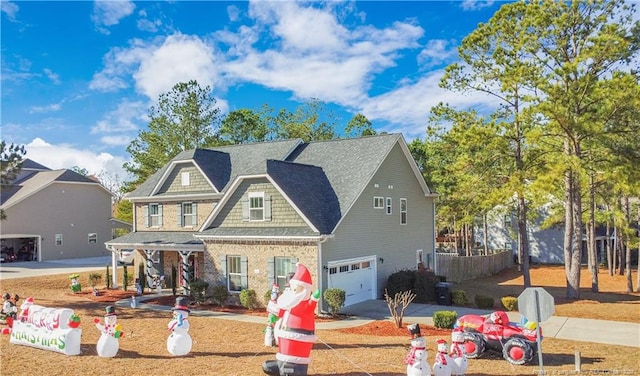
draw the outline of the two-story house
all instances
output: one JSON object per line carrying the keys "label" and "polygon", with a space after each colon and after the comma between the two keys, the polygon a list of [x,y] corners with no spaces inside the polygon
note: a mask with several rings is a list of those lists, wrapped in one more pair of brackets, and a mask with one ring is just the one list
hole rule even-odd
{"label": "two-story house", "polygon": [[414,269],[421,263],[432,266],[435,249],[435,195],[427,186],[401,134],[391,134],[359,138],[305,143],[299,139],[183,151],[126,197],[134,203],[135,231],[105,243],[114,253],[114,259],[124,250],[137,250],[136,261],[145,263],[147,281],[155,274],[169,275],[173,265],[180,269],[178,277],[181,286],[186,287],[192,278],[203,279],[211,284],[223,283],[231,293],[253,288],[261,297],[275,282],[283,288],[297,261],[307,265],[317,289],[340,288],[346,291],[346,305],[382,296],[386,280],[391,273],[404,269]]}
{"label": "two-story house", "polygon": [[113,239],[113,229],[127,226],[112,218],[112,194],[100,182],[67,169],[52,170],[28,158],[21,162],[21,170],[12,184],[3,186],[0,195],[0,206],[8,217],[0,225],[0,236],[3,256],[19,261],[37,261],[104,256],[110,255],[104,248],[104,242]]}

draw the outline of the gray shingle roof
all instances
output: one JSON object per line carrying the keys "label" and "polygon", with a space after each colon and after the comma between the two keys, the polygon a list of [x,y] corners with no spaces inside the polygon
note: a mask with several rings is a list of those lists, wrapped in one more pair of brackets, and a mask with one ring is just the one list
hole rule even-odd
{"label": "gray shingle roof", "polygon": [[169,249],[175,249],[179,247],[184,248],[202,248],[204,251],[204,243],[200,240],[195,238],[193,233],[189,232],[168,232],[151,231],[147,232],[132,232],[104,243],[117,248],[124,247],[138,249],[164,248]]}

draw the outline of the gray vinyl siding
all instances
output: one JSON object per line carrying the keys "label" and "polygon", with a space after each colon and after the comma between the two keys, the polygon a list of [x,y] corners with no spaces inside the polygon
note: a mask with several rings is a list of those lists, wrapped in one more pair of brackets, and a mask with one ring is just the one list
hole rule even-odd
{"label": "gray vinyl siding", "polygon": [[[40,261],[85,257],[91,257],[104,256],[109,254],[105,247],[104,242],[112,239],[112,225],[109,220],[111,216],[111,197],[108,192],[96,184],[77,183],[54,183],[7,209],[7,220],[2,222],[2,237],[14,237],[21,234],[41,236],[41,246]],[[55,246],[55,234],[63,234],[63,246]],[[88,233],[97,233],[97,243],[88,243]]]}
{"label": "gray vinyl siding", "polygon": [[[256,179],[247,179],[242,182],[229,199],[218,215],[212,226],[213,227],[307,227],[306,223],[303,219],[273,185],[266,178],[260,178]],[[271,203],[271,221],[243,221],[242,205],[242,201],[246,199],[249,192],[263,192],[270,197]]]}
{"label": "gray vinyl siding", "polygon": [[[215,192],[215,191],[196,167],[191,163],[182,164],[176,165],[167,178],[158,192],[158,194],[167,193],[188,193]],[[190,176],[190,183],[187,187],[182,185],[181,174],[184,172],[188,172]]]}
{"label": "gray vinyl siding", "polygon": [[[397,144],[369,182],[363,192],[335,231],[335,237],[322,244],[322,259],[323,265],[330,261],[375,255],[384,259],[383,263],[377,262],[377,277],[378,297],[382,296],[388,275],[400,269],[416,269],[416,250],[422,249],[426,258],[433,249],[433,208],[434,200],[425,196],[401,148]],[[391,197],[393,202],[392,215],[387,215],[385,209],[373,209],[373,196]],[[407,225],[400,225],[400,198],[407,198]],[[328,280],[325,271],[323,281]]]}

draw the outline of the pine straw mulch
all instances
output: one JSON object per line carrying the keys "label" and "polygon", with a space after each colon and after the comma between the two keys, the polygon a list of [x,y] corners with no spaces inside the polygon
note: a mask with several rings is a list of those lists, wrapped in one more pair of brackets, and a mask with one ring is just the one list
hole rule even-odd
{"label": "pine straw mulch", "polygon": [[[263,346],[264,325],[217,318],[191,316],[189,333],[193,340],[193,349],[186,357],[173,357],[166,351],[167,325],[171,318],[170,312],[152,311],[122,307],[117,307],[117,319],[124,331],[118,354],[113,358],[100,358],[94,350],[100,333],[91,322],[94,317],[102,319],[107,302],[93,300],[91,293],[70,294],[68,278],[63,275],[9,280],[0,280],[0,291],[18,294],[22,297],[33,296],[36,304],[52,307],[70,308],[81,317],[82,340],[80,356],[69,356],[10,343],[8,336],[0,336],[0,375],[17,375],[41,373],[75,375],[102,375],[116,372],[131,375],[152,374],[156,376],[181,374],[192,375],[263,375],[261,368],[263,361],[274,359],[277,348]],[[312,351],[309,375],[354,375],[396,376],[407,375],[403,360],[409,350],[410,340],[406,329],[396,329],[390,321],[376,321],[366,326],[336,330],[317,330],[318,340]],[[627,347],[546,338],[543,342],[544,369],[546,374],[573,374],[575,351],[581,353],[582,373],[640,374],[639,349]],[[470,360],[467,375],[530,375],[538,373],[537,357],[531,365],[517,366],[510,365],[498,355],[488,354],[481,358]],[[433,362],[435,351],[435,340],[441,337],[449,339],[448,333],[430,333],[425,326],[422,333],[427,337],[428,361]],[[630,300],[610,304],[616,309]],[[81,273],[81,282],[87,281],[87,275]],[[595,304],[579,304],[589,308]]]}

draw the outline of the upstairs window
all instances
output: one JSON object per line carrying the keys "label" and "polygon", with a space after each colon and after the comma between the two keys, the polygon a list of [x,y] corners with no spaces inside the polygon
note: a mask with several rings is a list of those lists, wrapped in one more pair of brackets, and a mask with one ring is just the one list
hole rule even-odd
{"label": "upstairs window", "polygon": [[386,200],[386,213],[387,215],[391,215],[392,213],[392,199],[391,197],[387,197]]}
{"label": "upstairs window", "polygon": [[145,225],[148,227],[162,227],[162,205],[157,203],[152,203],[145,206]]}
{"label": "upstairs window", "polygon": [[250,193],[249,196],[250,220],[251,221],[264,221],[264,193]]}
{"label": "upstairs window", "polygon": [[404,225],[405,224],[407,224],[407,199],[405,198],[401,198],[400,201],[400,223]]}
{"label": "upstairs window", "polygon": [[61,234],[56,234],[55,237],[55,245],[58,246],[62,246],[63,244],[63,235]]}
{"label": "upstairs window", "polygon": [[374,197],[373,200],[373,205],[374,209],[384,209],[384,198],[382,197]]}
{"label": "upstairs window", "polygon": [[250,192],[242,202],[243,221],[271,221],[271,197],[263,192]]}
{"label": "upstairs window", "polygon": [[89,233],[88,236],[88,244],[97,243],[97,233]]}
{"label": "upstairs window", "polygon": [[183,227],[193,227],[198,225],[197,217],[197,204],[190,202],[186,202],[177,204],[177,218],[178,226]]}

